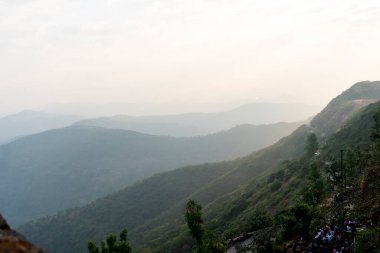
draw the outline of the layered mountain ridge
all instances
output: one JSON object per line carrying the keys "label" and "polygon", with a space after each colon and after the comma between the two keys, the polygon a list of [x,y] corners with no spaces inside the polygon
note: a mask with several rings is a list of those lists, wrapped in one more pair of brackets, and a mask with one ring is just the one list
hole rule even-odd
{"label": "layered mountain ridge", "polygon": [[232,159],[246,155],[256,150],[269,145],[291,132],[302,123],[278,123],[278,124],[258,126],[244,125],[236,127],[230,130],[206,136],[187,138],[177,138],[165,136],[153,136],[125,130],[111,129],[89,126],[75,126],[53,130],[21,138],[0,148],[0,203],[5,203],[0,209],[12,224],[18,225],[29,220],[51,214],[64,209],[82,205],[113,192],[156,173],[187,165]]}
{"label": "layered mountain ridge", "polygon": [[208,113],[192,113],[172,115],[148,116],[138,116],[118,115],[111,117],[96,118],[83,120],[75,123],[77,125],[97,126],[107,128],[131,130],[149,134],[173,136],[178,137],[186,137],[209,134],[232,128],[238,125],[245,124],[259,125],[268,124],[273,124],[279,122],[294,122],[306,120],[318,112],[320,106],[313,106],[302,104],[256,103],[251,103],[236,108],[232,110],[220,112]]}
{"label": "layered mountain ridge", "polygon": [[[290,205],[295,199],[295,194],[300,188],[301,181],[286,182],[287,187],[282,188],[283,181],[273,191],[280,189],[275,198],[270,198],[266,201],[262,201],[263,197],[260,193],[261,186],[266,194],[268,189],[265,184],[268,175],[279,170],[282,161],[300,158],[304,153],[306,140],[313,131],[321,136],[334,136],[344,130],[345,123],[367,105],[376,101],[380,100],[380,82],[362,82],[355,85],[332,101],[320,114],[315,117],[310,126],[302,126],[290,135],[271,146],[246,157],[241,158],[234,161],[181,168],[170,172],[161,173],[109,196],[98,200],[87,206],[70,210],[55,216],[49,217],[24,225],[20,228],[35,241],[47,248],[56,252],[85,252],[85,240],[90,239],[100,240],[107,234],[117,231],[126,226],[129,230],[132,245],[140,252],[188,252],[190,248],[185,246],[193,243],[184,228],[183,211],[184,205],[188,199],[195,199],[205,206],[205,214],[208,222],[216,230],[224,228],[220,224],[224,222],[235,223],[239,221],[226,217],[240,217],[248,205],[252,205],[252,211],[256,208],[278,211]],[[60,236],[53,236],[55,228],[60,230]],[[244,192],[251,192],[251,195],[245,195]]]}
{"label": "layered mountain ridge", "polygon": [[0,118],[0,144],[8,143],[18,138],[28,135],[34,134],[45,131],[50,129],[66,127],[80,120],[83,120],[83,117],[74,115],[60,115],[48,113],[39,112],[35,111],[23,111],[16,114],[9,115],[4,117]]}

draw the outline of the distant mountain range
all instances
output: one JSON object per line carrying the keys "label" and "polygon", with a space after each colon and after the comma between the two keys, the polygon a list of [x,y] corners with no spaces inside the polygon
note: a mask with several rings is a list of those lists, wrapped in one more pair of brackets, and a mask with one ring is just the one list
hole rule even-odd
{"label": "distant mountain range", "polygon": [[294,122],[303,121],[315,115],[320,109],[320,107],[301,104],[254,103],[253,103],[241,106],[230,111],[211,113],[193,113],[174,115],[146,116],[135,117],[133,116],[119,115],[111,117],[88,119],[77,122],[76,125],[83,125],[96,126],[108,128],[131,130],[151,134],[181,137],[186,136],[193,136],[209,134],[228,129],[243,124],[252,124],[256,125],[277,123],[278,122]]}
{"label": "distant mountain range", "polygon": [[[119,115],[108,117],[84,119],[88,115],[90,111],[96,111],[96,115],[107,115],[111,113],[110,109],[115,109],[113,115],[123,111],[124,107],[132,106],[134,108],[139,106],[132,104],[114,104],[100,105],[95,107],[84,104],[75,104],[68,106],[67,110],[51,110],[51,112],[31,111],[24,111],[0,118],[0,145],[10,142],[20,137],[41,132],[52,129],[66,127],[73,124],[78,125],[98,126],[106,128],[130,130],[148,134],[181,137],[186,137],[210,134],[232,128],[238,125],[247,124],[259,125],[276,123],[281,122],[296,122],[303,121],[320,111],[318,106],[294,104],[255,103],[242,106],[230,111],[211,113],[192,113],[173,115],[147,116],[136,117],[136,116]],[[65,107],[64,105],[58,106],[58,108]]]}
{"label": "distant mountain range", "polygon": [[6,116],[0,119],[0,145],[13,140],[20,137],[45,131],[50,129],[66,127],[84,118],[82,116],[64,115],[59,115],[41,112],[31,111],[23,111],[16,114]]}
{"label": "distant mountain range", "polygon": [[137,181],[159,172],[170,170],[180,166],[233,159],[250,153],[273,143],[282,137],[288,135],[302,123],[279,123],[261,126],[243,125],[229,130],[206,136],[186,138],[179,138],[149,135],[125,130],[110,129],[88,126],[75,126],[53,130],[21,138],[6,145],[0,146],[0,210],[8,219],[14,225],[67,208],[85,204],[95,199],[120,189]]}
{"label": "distant mountain range", "polygon": [[[108,234],[120,230],[125,227],[129,229],[131,244],[138,252],[190,252],[192,242],[184,225],[183,209],[187,200],[195,199],[203,205],[207,224],[215,231],[231,230],[235,225],[246,226],[255,211],[280,212],[297,201],[296,193],[302,190],[307,181],[308,169],[302,166],[293,168],[291,160],[303,158],[307,138],[312,133],[319,133],[319,136],[328,135],[327,143],[332,142],[332,149],[336,150],[344,143],[351,140],[351,144],[368,143],[372,117],[380,108],[379,104],[364,107],[371,102],[380,100],[380,82],[362,82],[356,84],[335,99],[312,121],[310,126],[301,126],[294,132],[273,145],[248,156],[236,160],[188,167],[158,174],[83,207],[69,210],[25,225],[20,228],[32,241],[56,253],[77,253],[85,251],[85,242],[90,238],[98,241]],[[266,176],[282,170],[283,176],[273,184]],[[281,169],[285,164],[290,164],[285,170]],[[355,106],[347,106],[354,102]],[[347,139],[353,135],[354,139]],[[339,116],[344,112],[344,117]]]}
{"label": "distant mountain range", "polygon": [[[171,115],[201,113],[199,112],[208,113],[230,111],[241,106],[250,105],[254,107],[256,105],[258,106],[268,104],[277,104],[280,106],[284,104],[294,104],[303,105],[297,110],[302,111],[303,107],[307,110],[311,109],[312,113],[308,117],[315,114],[323,107],[297,103],[287,99],[277,98],[274,100],[262,100],[253,102],[248,100],[239,102],[221,103],[198,103],[190,101],[186,104],[182,103],[132,103],[126,102],[97,104],[95,103],[58,103],[50,104],[38,110],[44,112],[52,114],[79,115],[85,116],[86,118],[109,117],[116,115],[144,116],[151,115],[159,116],[162,115]],[[274,123],[279,121],[277,120],[273,122],[262,122],[265,123]],[[300,118],[297,120],[302,120],[305,118]],[[257,116],[260,118],[260,115],[254,115]]]}

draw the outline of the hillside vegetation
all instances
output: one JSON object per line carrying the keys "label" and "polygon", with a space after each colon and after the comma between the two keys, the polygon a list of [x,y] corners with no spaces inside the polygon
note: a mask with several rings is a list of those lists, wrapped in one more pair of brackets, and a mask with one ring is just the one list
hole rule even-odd
{"label": "hillside vegetation", "polygon": [[362,108],[371,103],[375,102],[379,100],[380,88],[380,81],[372,82],[366,81],[364,82],[360,82],[356,84],[351,88],[345,91],[340,95],[336,98],[331,101],[311,122],[311,126],[322,136],[326,136],[335,132],[342,126],[343,126],[345,121],[349,119],[352,114]]}
{"label": "hillside vegetation", "polygon": [[[300,192],[311,193],[302,197],[307,201],[322,200],[324,194],[305,190],[305,186],[312,185],[313,179],[325,177],[324,173],[310,173],[324,164],[325,160],[315,160],[312,152],[305,152],[310,134],[332,132],[332,136],[320,139],[322,143],[332,143],[327,150],[339,150],[343,141],[347,142],[347,136],[356,135],[365,146],[370,137],[356,131],[361,120],[348,122],[354,127],[347,129],[338,117],[336,124],[330,124],[331,128],[326,129],[322,122],[332,122],[334,110],[339,110],[357,99],[366,100],[368,105],[374,98],[374,93],[365,91],[380,87],[380,82],[368,83],[357,83],[343,94],[332,101],[317,118],[320,124],[315,123],[310,127],[302,126],[292,134],[273,145],[254,154],[234,161],[190,167],[159,174],[84,207],[71,210],[24,225],[20,229],[35,242],[54,252],[84,252],[86,239],[101,240],[107,234],[127,227],[130,232],[131,246],[139,252],[190,252],[194,242],[189,236],[184,224],[183,214],[185,203],[190,199],[196,199],[205,207],[206,223],[213,231],[228,238],[243,232],[272,225],[271,217],[286,210],[300,198]],[[346,119],[363,117],[360,111],[362,105],[347,111]],[[268,214],[268,224],[255,224],[255,216],[266,218]],[[324,152],[321,157],[336,157],[336,153]],[[367,122],[361,129],[370,129],[372,125]],[[356,138],[352,143],[345,143],[352,145],[359,143]],[[377,101],[380,97],[380,92],[377,92]],[[343,131],[348,132],[339,138]],[[339,102],[340,107],[334,106]],[[290,215],[293,209],[289,209]]]}
{"label": "hillside vegetation", "polygon": [[113,192],[156,173],[187,165],[226,160],[246,155],[256,150],[269,145],[291,132],[302,123],[278,123],[278,124],[258,126],[244,125],[222,132],[206,136],[189,138],[179,138],[148,135],[130,131],[107,129],[97,127],[77,126],[54,130],[22,138],[14,142],[0,147],[0,203],[5,203],[0,208],[11,224],[18,225],[29,220],[51,214],[64,209],[88,203],[97,198]]}

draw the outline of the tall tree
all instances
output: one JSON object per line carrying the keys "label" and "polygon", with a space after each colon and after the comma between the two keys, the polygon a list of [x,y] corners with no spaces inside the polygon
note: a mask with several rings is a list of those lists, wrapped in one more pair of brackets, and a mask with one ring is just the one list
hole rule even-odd
{"label": "tall tree", "polygon": [[203,224],[202,213],[202,209],[201,205],[200,205],[193,200],[188,201],[188,202],[186,206],[186,210],[185,217],[188,227],[192,236],[197,242],[198,245],[202,245],[203,241],[203,238],[205,234],[205,229]]}
{"label": "tall tree", "polygon": [[224,243],[218,239],[213,236],[210,232],[206,230],[203,224],[202,213],[202,206],[193,200],[189,200],[186,206],[185,217],[189,229],[192,236],[197,242],[198,247],[197,252],[200,253],[222,253],[226,252],[226,247]]}
{"label": "tall tree", "polygon": [[308,136],[306,144],[306,148],[305,153],[307,157],[310,157],[314,155],[318,149],[319,146],[318,143],[317,137],[315,133],[313,133]]}
{"label": "tall tree", "polygon": [[371,137],[373,140],[377,140],[380,139],[380,111],[377,111],[373,116],[374,124],[372,128],[372,132]]}
{"label": "tall tree", "polygon": [[377,111],[373,116],[374,124],[372,128],[371,138],[373,142],[372,146],[371,157],[372,162],[376,162],[380,160],[380,111]]}

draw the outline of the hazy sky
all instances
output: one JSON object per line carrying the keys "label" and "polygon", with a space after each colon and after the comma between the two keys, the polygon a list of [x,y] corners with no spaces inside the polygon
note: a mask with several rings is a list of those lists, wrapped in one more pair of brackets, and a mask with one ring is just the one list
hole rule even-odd
{"label": "hazy sky", "polygon": [[359,80],[380,80],[380,0],[165,0],[0,0],[0,113],[39,106],[53,102],[90,102],[103,103],[112,102],[163,103],[219,103],[267,98],[292,97],[299,102],[323,104]]}

